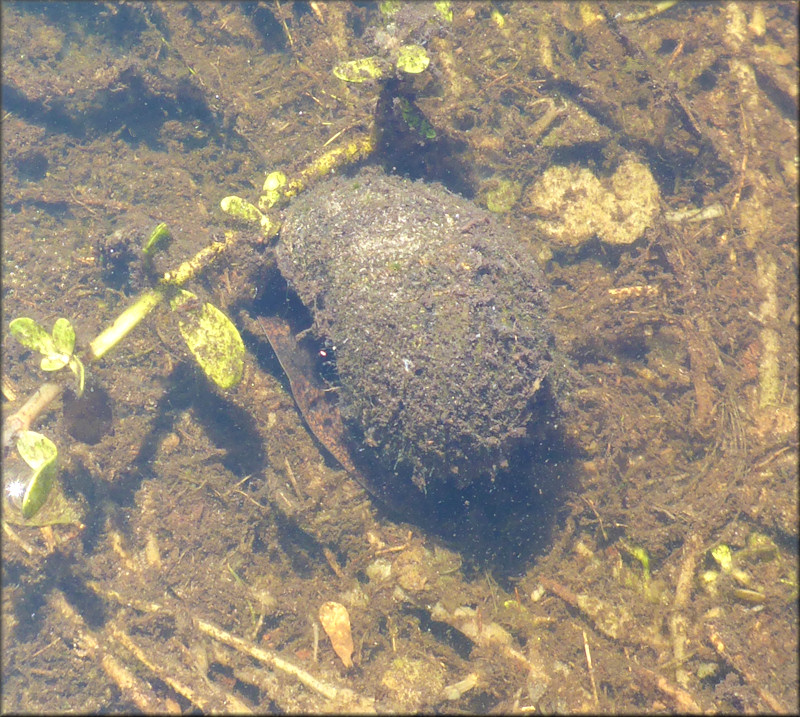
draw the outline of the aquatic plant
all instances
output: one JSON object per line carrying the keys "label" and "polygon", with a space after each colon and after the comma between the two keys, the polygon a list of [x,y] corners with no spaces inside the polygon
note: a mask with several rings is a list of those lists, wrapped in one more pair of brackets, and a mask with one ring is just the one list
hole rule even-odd
{"label": "aquatic plant", "polygon": [[[239,332],[227,316],[212,304],[198,302],[196,296],[180,287],[211,262],[233,238],[229,234],[226,242],[212,244],[172,272],[167,272],[154,288],[146,290],[91,342],[80,356],[75,354],[76,334],[71,322],[63,317],[57,319],[50,333],[31,317],[19,317],[10,322],[9,333],[26,347],[42,354],[40,369],[53,373],[67,367],[78,379],[78,395],[82,395],[85,385],[85,364],[101,359],[124,340],[127,335],[166,299],[172,310],[181,312],[178,324],[180,334],[205,375],[222,389],[228,389],[240,382],[243,372],[245,348]],[[49,438],[28,429],[63,391],[64,383],[49,380],[37,389],[20,409],[6,419],[3,426],[3,444],[4,454],[14,445],[29,468],[28,474],[18,474],[4,485],[4,497],[12,508],[18,508],[24,520],[32,520],[44,505],[55,483],[57,448]],[[159,224],[144,244],[143,253],[147,261],[168,233],[165,224]]]}

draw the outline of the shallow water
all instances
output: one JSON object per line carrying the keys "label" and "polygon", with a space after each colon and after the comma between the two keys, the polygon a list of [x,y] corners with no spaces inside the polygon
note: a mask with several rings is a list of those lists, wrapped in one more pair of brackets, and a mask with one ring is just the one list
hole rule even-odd
{"label": "shallow water", "polygon": [[[4,511],[2,707],[8,711],[199,709],[204,711],[348,709],[361,699],[389,710],[790,710],[797,702],[797,10],[795,4],[678,5],[637,19],[639,4],[454,4],[452,21],[419,4],[386,20],[375,5],[3,3],[3,374],[17,400],[4,404],[5,416],[44,380],[35,355],[7,337],[10,319],[30,315],[49,329],[59,315],[71,319],[83,348],[158,276],[234,229],[236,246],[188,288],[228,312],[247,340],[246,380],[228,394],[214,389],[197,369],[175,330],[180,317],[158,310],[106,358],[90,367],[90,385],[109,393],[113,419],[94,445],[75,439],[57,404],[34,425],[58,445],[63,496],[82,519],[41,529],[18,524]],[[439,524],[410,523],[366,494],[308,433],[265,337],[240,311],[308,321],[275,269],[268,238],[220,212],[219,199],[233,193],[257,204],[265,173],[281,168],[292,178],[327,150],[368,135],[377,126],[377,150],[367,163],[445,185],[494,210],[542,267],[551,288],[551,321],[567,376],[560,403],[563,441],[516,457],[535,478],[523,485],[501,478],[489,493],[464,493],[458,525],[443,505]],[[355,670],[346,671],[317,622],[319,607],[330,600],[346,605],[355,639]],[[255,669],[251,656],[200,629],[212,623],[299,667],[338,693],[303,686],[276,666]],[[553,165],[585,170],[584,183],[544,212],[539,182]],[[631,159],[645,166],[659,188],[652,216],[636,192],[613,182],[617,168]],[[393,47],[411,42],[424,45],[432,64],[418,76],[393,78]],[[382,58],[384,80],[346,85],[332,71],[344,61],[369,56]],[[629,222],[636,210],[647,215],[641,235],[629,244],[609,244],[603,222]],[[173,239],[148,270],[139,249],[159,221],[168,223]],[[581,239],[568,217],[592,226]],[[720,561],[720,545],[730,547],[731,565]]]}

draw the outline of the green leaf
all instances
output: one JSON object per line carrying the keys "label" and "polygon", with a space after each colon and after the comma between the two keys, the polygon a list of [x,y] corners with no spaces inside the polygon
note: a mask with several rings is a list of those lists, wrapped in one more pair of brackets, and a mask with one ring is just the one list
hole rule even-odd
{"label": "green leaf", "polygon": [[52,334],[55,351],[66,355],[71,356],[74,350],[76,337],[74,329],[69,320],[65,318],[58,318],[54,324]]}
{"label": "green leaf", "polygon": [[143,248],[143,254],[148,255],[154,252],[164,240],[170,236],[170,232],[166,223],[159,223],[156,227],[146,242]]}
{"label": "green leaf", "polygon": [[22,431],[17,442],[17,448],[22,458],[33,471],[33,475],[29,482],[23,498],[21,510],[23,518],[30,519],[41,509],[50,494],[57,472],[57,449],[54,443],[44,435],[33,431]]}
{"label": "green leaf", "polygon": [[452,3],[448,0],[435,0],[434,5],[435,9],[441,18],[447,22],[452,22],[453,18]]}
{"label": "green leaf", "polygon": [[223,198],[220,202],[220,207],[222,211],[238,219],[248,222],[261,223],[264,217],[258,208],[238,196],[232,195]]}
{"label": "green leaf", "polygon": [[430,59],[426,51],[421,45],[405,45],[399,48],[396,64],[397,69],[403,72],[411,74],[418,74],[424,71],[430,63]]}
{"label": "green leaf", "polygon": [[25,317],[20,317],[10,322],[9,327],[9,331],[18,341],[28,348],[35,350],[45,355],[49,355],[55,353],[55,347],[51,335],[40,325],[32,319]]}
{"label": "green leaf", "polygon": [[711,550],[711,554],[723,572],[727,573],[732,570],[733,559],[730,547],[724,544],[720,544]]}
{"label": "green leaf", "polygon": [[44,328],[31,318],[21,317],[12,321],[9,326],[10,333],[21,343],[27,347],[35,350],[42,354],[41,367],[44,371],[57,371],[71,362],[75,344],[75,331],[68,319],[62,317],[57,319],[53,327],[52,335],[48,334]]}
{"label": "green leaf", "polygon": [[394,16],[401,8],[401,3],[396,0],[385,0],[379,3],[379,8],[381,13],[387,18]]}
{"label": "green leaf", "polygon": [[50,372],[59,370],[65,366],[70,362],[70,356],[63,354],[54,353],[43,357],[40,365],[42,370]]}
{"label": "green leaf", "polygon": [[379,79],[383,76],[383,72],[380,58],[373,56],[344,62],[334,67],[333,74],[339,79],[346,82],[357,83],[361,83],[368,80]]}
{"label": "green leaf", "polygon": [[511,180],[504,179],[500,179],[496,187],[488,192],[486,196],[486,205],[489,210],[494,213],[506,213],[514,206],[521,196],[522,190],[522,186],[518,183]]}
{"label": "green leaf", "polygon": [[69,362],[69,366],[78,380],[78,389],[77,396],[79,397],[83,395],[85,386],[85,371],[83,363],[76,356],[72,356]]}
{"label": "green leaf", "polygon": [[40,527],[63,524],[82,525],[82,512],[80,504],[69,499],[64,495],[59,481],[55,479],[47,501],[36,514],[24,520],[23,525]]}
{"label": "green leaf", "polygon": [[20,431],[17,443],[17,449],[23,459],[29,467],[36,470],[53,460],[57,457],[57,449],[54,443],[44,435],[33,431]]}
{"label": "green leaf", "polygon": [[[185,319],[179,320],[179,329],[189,349],[206,375],[221,388],[226,389],[230,388],[240,381],[243,373],[245,349],[241,336],[235,326],[222,311],[207,302],[200,307],[186,310],[184,314]],[[176,308],[197,297],[187,291],[181,289],[181,293],[172,300],[171,305]]]}
{"label": "green leaf", "polygon": [[405,98],[399,97],[398,101],[403,121],[413,130],[426,139],[433,139],[437,136],[435,131],[428,121],[422,114],[414,104]]}
{"label": "green leaf", "polygon": [[289,180],[284,173],[280,171],[275,171],[266,176],[262,191],[262,195],[259,199],[259,209],[266,210],[272,207],[280,201],[283,195],[283,191]]}

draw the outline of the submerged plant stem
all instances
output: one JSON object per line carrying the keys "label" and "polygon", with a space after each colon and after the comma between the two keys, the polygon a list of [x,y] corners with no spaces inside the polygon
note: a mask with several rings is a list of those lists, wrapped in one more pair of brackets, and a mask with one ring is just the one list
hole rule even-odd
{"label": "submerged plant stem", "polygon": [[63,391],[63,386],[55,382],[46,382],[39,387],[28,399],[22,407],[6,419],[3,426],[3,450],[6,450],[15,443],[20,433],[29,429],[35,420]]}
{"label": "submerged plant stem", "polygon": [[[101,332],[90,344],[85,353],[85,359],[90,362],[100,359],[128,335],[174,288],[192,279],[235,241],[234,235],[228,235],[224,242],[215,243],[203,248],[191,259],[180,265],[176,271],[165,274],[160,285],[141,294],[132,305],[123,311],[108,328]],[[32,424],[63,391],[63,386],[54,382],[46,382],[36,390],[19,410],[6,418],[3,424],[3,450],[5,451],[14,444],[20,432],[29,429]]]}
{"label": "submerged plant stem", "polygon": [[99,334],[90,344],[88,354],[91,361],[99,359],[115,346],[153,310],[165,297],[165,292],[159,288],[147,292],[139,297],[135,303],[120,314],[112,325]]}

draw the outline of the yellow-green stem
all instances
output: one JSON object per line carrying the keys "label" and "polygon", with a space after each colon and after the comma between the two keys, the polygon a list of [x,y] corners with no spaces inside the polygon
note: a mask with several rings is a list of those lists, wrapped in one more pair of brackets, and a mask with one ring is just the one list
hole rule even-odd
{"label": "yellow-green stem", "polygon": [[93,361],[99,359],[115,346],[153,310],[163,299],[165,295],[165,290],[160,287],[146,292],[140,296],[134,304],[122,312],[113,323],[113,324],[103,331],[90,343],[88,352],[89,360]]}

